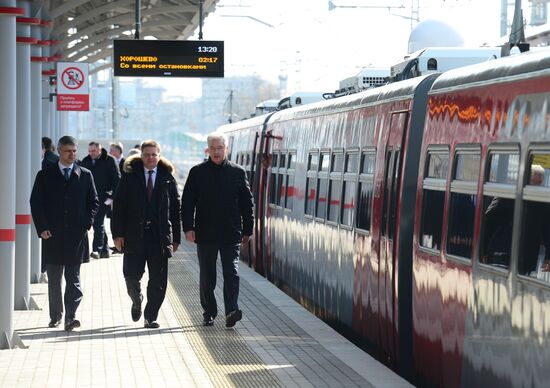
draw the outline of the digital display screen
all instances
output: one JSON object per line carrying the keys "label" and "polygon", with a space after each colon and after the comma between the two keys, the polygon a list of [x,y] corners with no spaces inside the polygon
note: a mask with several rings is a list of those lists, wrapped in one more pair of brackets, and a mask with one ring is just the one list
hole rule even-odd
{"label": "digital display screen", "polygon": [[224,41],[218,41],[141,40],[140,40],[114,40],[113,54],[114,60],[114,76],[147,77],[224,77]]}

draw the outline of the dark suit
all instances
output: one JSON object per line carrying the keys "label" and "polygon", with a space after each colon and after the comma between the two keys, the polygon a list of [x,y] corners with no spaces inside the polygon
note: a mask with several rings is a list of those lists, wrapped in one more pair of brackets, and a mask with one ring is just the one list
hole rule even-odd
{"label": "dark suit", "polygon": [[80,164],[92,172],[98,195],[100,207],[94,221],[94,236],[92,246],[92,251],[102,253],[108,253],[108,246],[107,237],[105,233],[104,224],[105,216],[110,207],[104,203],[108,198],[112,198],[117,188],[120,178],[120,172],[115,159],[110,155],[108,155],[106,150],[102,148],[100,156],[94,162],[89,155],[84,158]]}
{"label": "dark suit", "polygon": [[65,320],[74,319],[74,315],[82,297],[79,273],[81,263],[89,261],[89,255],[87,231],[91,226],[98,208],[98,199],[91,172],[74,164],[69,181],[66,181],[57,163],[37,173],[30,199],[31,211],[34,223],[39,237],[44,230],[49,230],[53,236],[42,241],[43,259],[47,267],[49,280],[48,287],[49,291],[50,313],[51,320],[59,320],[63,311],[61,300],[61,275],[64,266],[67,285],[65,295],[65,305],[66,313]]}
{"label": "dark suit", "polygon": [[147,264],[149,272],[149,282],[147,288],[147,304],[144,311],[144,318],[150,322],[156,321],[158,313],[165,296],[167,283],[168,258],[173,254],[172,243],[180,244],[181,238],[179,197],[176,180],[172,175],[173,167],[166,159],[161,158],[157,167],[157,171],[151,201],[147,199],[145,176],[143,163],[140,157],[136,155],[126,161],[124,173],[114,198],[111,222],[111,227],[113,238],[124,237],[124,247],[123,270],[129,295],[135,305],[141,305],[142,296],[140,282]]}

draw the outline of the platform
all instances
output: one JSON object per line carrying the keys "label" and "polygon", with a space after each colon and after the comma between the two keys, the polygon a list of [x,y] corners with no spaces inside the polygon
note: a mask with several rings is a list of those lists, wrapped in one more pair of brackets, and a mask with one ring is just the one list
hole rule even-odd
{"label": "platform", "polygon": [[[244,265],[240,265],[241,285],[239,304],[245,317],[232,329],[226,329],[223,317],[219,316],[213,327],[201,327],[202,313],[199,301],[198,284],[198,265],[193,244],[184,244],[169,263],[169,283],[167,297],[161,309],[158,321],[161,327],[155,330],[143,328],[143,319],[135,324],[131,319],[129,299],[122,274],[122,256],[116,255],[108,259],[99,259],[82,266],[84,298],[77,314],[83,326],[71,333],[48,328],[47,284],[31,284],[32,296],[42,310],[34,311],[16,311],[14,315],[15,328],[27,349],[0,350],[0,387],[19,387],[199,387],[402,387],[411,385],[334,331],[270,283]],[[221,268],[218,264],[218,286],[215,291],[219,306],[223,306]]]}

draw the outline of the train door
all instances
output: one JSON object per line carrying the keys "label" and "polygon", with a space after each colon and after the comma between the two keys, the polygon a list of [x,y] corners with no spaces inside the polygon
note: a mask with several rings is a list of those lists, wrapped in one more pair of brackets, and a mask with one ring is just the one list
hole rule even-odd
{"label": "train door", "polygon": [[396,287],[397,283],[396,272],[397,257],[396,250],[398,196],[402,170],[402,145],[406,134],[407,112],[399,112],[392,115],[386,148],[384,166],[385,164],[380,244],[380,263],[379,282],[380,308],[384,321],[381,326],[384,348],[391,362],[395,361],[397,357],[396,349],[397,339],[397,313],[396,308],[397,302]]}
{"label": "train door", "polygon": [[[260,142],[259,143],[260,130],[256,130],[253,134],[254,138],[253,142],[252,153],[250,160],[251,165],[250,166],[249,182],[251,190],[253,194],[255,206],[255,214],[258,214],[259,209],[258,205],[260,201],[258,197],[259,190],[257,189],[258,185],[256,170],[260,169],[258,161]],[[259,237],[254,230],[253,236],[248,245],[248,255],[249,259],[248,263],[250,267],[257,268],[257,261],[260,256],[257,255],[259,250],[258,245]]]}

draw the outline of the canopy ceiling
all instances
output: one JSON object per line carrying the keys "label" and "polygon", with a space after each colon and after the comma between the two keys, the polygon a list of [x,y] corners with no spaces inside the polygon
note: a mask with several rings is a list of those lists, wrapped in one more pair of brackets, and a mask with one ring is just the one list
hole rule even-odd
{"label": "canopy ceiling", "polygon": [[[113,39],[133,39],[135,26],[135,8],[136,0],[50,0],[43,3],[43,18],[52,20],[53,24],[50,39],[58,41],[50,54],[60,54],[62,60],[78,62],[90,62],[92,71],[111,66],[110,59],[112,52]],[[199,0],[141,0],[141,20],[140,39],[184,40],[189,38],[199,25]],[[214,11],[219,0],[203,0],[203,17]]]}

